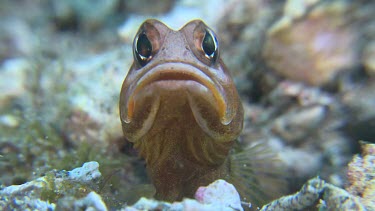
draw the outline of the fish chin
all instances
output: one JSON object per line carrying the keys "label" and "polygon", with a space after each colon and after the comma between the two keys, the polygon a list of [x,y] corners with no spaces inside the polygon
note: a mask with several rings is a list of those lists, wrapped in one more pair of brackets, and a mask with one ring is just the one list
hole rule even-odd
{"label": "fish chin", "polygon": [[[154,124],[156,118],[171,116],[171,113],[179,111],[177,115],[183,117],[184,114],[193,115],[196,122],[202,130],[210,136],[214,135],[212,131],[206,124],[207,121],[214,121],[220,124],[219,109],[219,105],[212,92],[207,87],[196,81],[190,80],[162,80],[160,81],[154,81],[147,85],[144,85],[142,89],[138,90],[134,95],[132,100],[134,101],[134,112],[133,121],[129,122],[124,122],[125,128],[129,127],[130,128],[134,125],[138,125],[137,128],[133,127],[128,137],[131,137],[131,141],[135,142],[148,132]],[[203,112],[207,115],[203,117],[202,112]],[[204,118],[211,118],[208,120]]]}
{"label": "fish chin", "polygon": [[220,122],[221,118],[218,112],[218,106],[214,98],[206,97],[200,97],[190,93],[188,96],[188,99],[190,107],[196,122],[204,132],[215,140],[222,140],[223,136],[222,132],[222,128],[229,127],[229,125],[225,125]]}
{"label": "fish chin", "polygon": [[[212,79],[198,68],[191,64],[179,63],[175,63],[171,62],[157,65],[152,67],[141,77],[128,88],[126,95],[126,115],[124,119],[125,123],[130,123],[132,120],[135,107],[135,97],[139,91],[144,89],[147,86],[154,83],[160,83],[160,86],[165,88],[168,90],[178,89],[187,84],[185,83],[191,83],[196,82],[203,86],[203,88],[208,89],[214,97],[216,106],[217,106],[220,117],[220,122],[224,125],[228,125],[233,119],[235,115],[234,108],[230,107],[226,102],[226,98],[224,88],[219,83]],[[187,85],[187,87],[194,87],[196,86],[191,86]],[[196,85],[201,89],[202,87]]]}
{"label": "fish chin", "polygon": [[[132,136],[134,140],[138,139],[148,132],[151,128],[160,109],[161,100],[163,108],[167,105],[168,109],[164,112],[170,112],[184,104],[189,104],[192,113],[197,123],[207,135],[218,140],[229,138],[222,135],[224,129],[229,135],[232,122],[236,115],[236,111],[237,107],[227,103],[228,97],[231,101],[235,96],[225,95],[224,87],[192,64],[176,63],[167,63],[165,64],[160,64],[150,68],[145,74],[131,84],[126,92],[124,110],[122,110],[123,128],[133,128]],[[183,109],[180,114],[185,115]]]}
{"label": "fish chin", "polygon": [[[138,141],[141,137],[145,135],[152,127],[158,112],[160,105],[160,97],[156,96],[147,96],[143,98],[138,98],[134,103],[135,108],[134,112],[135,114],[133,118],[136,121],[127,122],[123,120],[122,123],[123,127],[123,131],[129,141],[134,142]],[[126,118],[121,118],[124,119]]]}

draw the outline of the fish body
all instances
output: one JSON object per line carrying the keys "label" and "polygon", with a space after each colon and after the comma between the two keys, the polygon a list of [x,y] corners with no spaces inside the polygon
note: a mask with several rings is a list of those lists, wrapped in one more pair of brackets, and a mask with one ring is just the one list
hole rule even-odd
{"label": "fish body", "polygon": [[120,117],[125,138],[134,144],[140,155],[145,159],[148,172],[156,191],[155,198],[168,201],[180,200],[184,197],[192,197],[199,186],[207,185],[217,179],[226,177],[228,173],[228,155],[235,140],[243,129],[243,109],[239,96],[229,72],[220,58],[219,43],[213,31],[200,20],[193,20],[177,31],[171,29],[158,20],[148,19],[141,25],[135,37],[133,47],[134,61],[123,83],[120,95]]}

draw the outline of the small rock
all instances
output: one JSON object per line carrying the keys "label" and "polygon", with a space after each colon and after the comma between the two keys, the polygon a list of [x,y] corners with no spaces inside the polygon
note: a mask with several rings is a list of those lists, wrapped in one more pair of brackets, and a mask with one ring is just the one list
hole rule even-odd
{"label": "small rock", "polygon": [[351,194],[361,197],[362,203],[366,206],[368,210],[375,210],[375,180],[374,176],[375,170],[375,144],[366,144],[362,143],[362,155],[358,155],[354,156],[352,161],[348,164],[348,178],[350,185],[347,189]]}
{"label": "small rock", "polygon": [[212,183],[206,187],[199,187],[195,194],[195,198],[196,198],[198,202],[200,202],[204,204],[216,204],[221,205],[225,207],[231,207],[236,210],[243,210],[241,203],[240,197],[238,193],[233,185],[223,180],[216,180],[216,181]]}
{"label": "small rock", "polygon": [[20,58],[15,58],[13,59],[9,59],[4,61],[0,67],[0,105],[3,104],[6,98],[19,96],[25,93],[26,89],[25,85],[27,78],[27,72],[30,68],[30,64],[27,60]]}
{"label": "small rock", "polygon": [[151,199],[149,199],[142,197],[132,206],[128,206],[124,209],[125,211],[142,210],[155,210],[159,208],[168,207],[172,206],[171,205],[170,203],[166,202],[162,202]]}
{"label": "small rock", "polygon": [[75,210],[96,211],[106,211],[108,210],[100,195],[99,195],[93,191],[92,191],[84,197],[79,199],[77,199],[72,196],[67,196],[59,200],[58,201],[56,205],[56,210],[60,210],[64,211]]}
{"label": "small rock", "polygon": [[281,98],[289,97],[290,98],[294,98],[298,100],[298,104],[302,106],[324,105],[328,106],[334,103],[334,98],[321,90],[317,87],[307,86],[301,83],[297,83],[290,81],[286,80],[279,83],[277,87],[274,89],[270,95],[270,99],[273,104],[277,105]]}
{"label": "small rock", "polygon": [[[55,210],[56,203],[60,206],[67,208],[66,210],[71,210],[76,207],[74,210],[79,210],[83,207],[87,210],[93,210],[106,211],[107,209],[104,203],[99,196],[94,192],[89,193],[85,198],[79,199],[72,198],[72,196],[79,196],[86,195],[88,190],[90,189],[88,182],[102,176],[98,169],[99,165],[97,162],[93,161],[85,164],[81,167],[68,172],[64,170],[58,171],[54,170],[45,174],[47,175],[21,185],[14,185],[6,187],[0,190],[0,210]],[[62,203],[58,201],[63,200]]]}
{"label": "small rock", "polygon": [[80,209],[78,208],[84,209],[87,211],[91,210],[100,211],[107,211],[107,208],[105,204],[102,200],[102,198],[98,194],[94,192],[90,192],[87,196],[83,198],[76,201],[75,204],[78,211]]}
{"label": "small rock", "polygon": [[324,121],[327,114],[327,110],[326,107],[319,105],[304,107],[303,108],[293,109],[287,113],[280,117],[275,120],[272,129],[275,133],[282,137],[286,142],[293,142],[300,141],[313,133],[316,133],[317,128],[321,127]]}
{"label": "small rock", "polygon": [[11,115],[4,115],[0,116],[0,124],[1,124],[8,127],[13,128],[17,127],[19,125],[19,121],[18,120],[15,116]]}
{"label": "small rock", "polygon": [[358,198],[350,194],[346,191],[331,184],[327,183],[319,178],[313,178],[306,183],[297,193],[287,196],[282,197],[262,207],[260,211],[283,210],[305,210],[309,207],[318,206],[320,210],[366,210],[358,199]]}
{"label": "small rock", "polygon": [[294,19],[299,18],[305,14],[307,9],[311,6],[315,4],[321,0],[288,0],[285,5],[284,10],[285,14],[283,14],[287,17],[289,17],[292,19]]}
{"label": "small rock", "polygon": [[200,187],[197,191],[195,195],[196,200],[192,199],[185,198],[182,202],[177,202],[171,203],[144,198],[142,198],[132,206],[127,206],[122,209],[124,211],[153,210],[172,210],[176,211],[191,210],[212,211],[210,210],[235,211],[242,211],[241,203],[240,198],[238,193],[232,184],[230,184],[223,180],[218,180],[205,187]]}
{"label": "small rock", "polygon": [[25,198],[22,200],[11,200],[7,202],[9,203],[5,203],[5,199],[3,202],[1,199],[0,204],[1,211],[2,210],[31,210],[50,211],[55,210],[56,205],[53,203],[49,203],[48,201],[44,201],[39,199],[35,199]]}
{"label": "small rock", "polygon": [[88,0],[74,1],[76,0],[59,1],[53,0],[52,4],[57,25],[61,28],[74,28],[77,21],[84,29],[93,29],[98,27],[102,25],[116,10],[120,0],[115,0],[93,1]]}
{"label": "small rock", "polygon": [[301,210],[306,208],[309,206],[313,205],[318,199],[325,186],[325,181],[322,180],[318,178],[314,178],[310,180],[301,188],[301,190],[300,191],[294,194],[287,196],[282,197],[279,199],[275,200],[268,204],[262,207],[261,211],[282,210]]}
{"label": "small rock", "polygon": [[[326,184],[323,197],[325,201],[322,201],[321,210],[353,210],[364,211],[366,210],[364,206],[361,202],[359,198],[359,197],[354,196],[342,189],[330,184]],[[373,209],[368,209],[371,210]]]}
{"label": "small rock", "polygon": [[93,161],[85,163],[84,164],[82,167],[74,169],[71,171],[69,171],[69,178],[75,180],[86,182],[88,182],[98,178],[102,175],[101,174],[99,170],[99,165],[97,162]]}
{"label": "small rock", "polygon": [[[38,39],[39,39],[34,30],[35,29],[24,20],[16,15],[7,18],[2,14],[2,19],[0,22],[1,33],[0,34],[0,61],[3,61],[5,59],[20,57],[27,55],[28,56],[32,56],[35,52],[37,48]],[[23,5],[23,7],[29,7],[32,5]]]}
{"label": "small rock", "polygon": [[[338,72],[346,68],[353,66],[356,58],[355,48],[354,45],[357,35],[355,29],[350,25],[345,17],[349,6],[341,1],[329,4],[321,4],[315,8],[299,21],[286,21],[283,18],[269,29],[265,45],[263,51],[263,55],[268,65],[282,75],[290,79],[303,82],[312,85],[320,86],[329,82],[336,76]],[[289,17],[287,13],[285,17]]]}

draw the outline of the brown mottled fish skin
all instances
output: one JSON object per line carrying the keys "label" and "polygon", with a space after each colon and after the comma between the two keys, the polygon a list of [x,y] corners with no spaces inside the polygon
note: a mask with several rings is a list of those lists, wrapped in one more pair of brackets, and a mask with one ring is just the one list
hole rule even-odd
{"label": "brown mottled fish skin", "polygon": [[[232,79],[227,69],[220,58],[218,44],[211,29],[199,20],[193,20],[176,32],[157,20],[151,19],[146,21],[141,25],[134,41],[134,61],[123,83],[120,96],[120,116],[124,135],[135,147],[146,161],[148,172],[156,189],[156,199],[170,201],[179,200],[185,197],[193,197],[197,188],[208,184],[217,179],[226,177],[228,173],[227,158],[234,141],[241,132],[243,125],[243,109],[239,96]],[[206,48],[208,44],[202,44],[206,36],[211,36],[207,43],[216,44]],[[213,52],[210,57],[207,53]]]}

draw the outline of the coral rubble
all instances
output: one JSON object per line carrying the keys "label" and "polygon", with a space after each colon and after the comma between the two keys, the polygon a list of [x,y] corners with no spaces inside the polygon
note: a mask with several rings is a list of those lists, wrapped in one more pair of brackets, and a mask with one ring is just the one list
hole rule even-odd
{"label": "coral rubble", "polygon": [[[87,162],[82,167],[69,171],[53,171],[46,173],[46,176],[34,180],[21,185],[14,185],[2,188],[0,191],[0,206],[1,210],[23,210],[27,209],[36,210],[54,210],[56,206],[56,202],[61,198],[68,196],[83,197],[89,192],[97,186],[95,182],[101,175],[99,169],[99,164],[96,162]],[[93,197],[96,199],[101,197],[91,193],[90,193],[85,200],[78,201],[73,203],[85,203]]]}
{"label": "coral rubble", "polygon": [[375,208],[375,164],[375,144],[368,144],[362,143],[362,151],[361,155],[355,155],[351,161],[348,166],[348,174],[347,172],[349,183],[349,187],[347,187],[347,191],[352,194],[356,196],[360,197],[361,202],[365,205],[368,210],[374,210]]}

